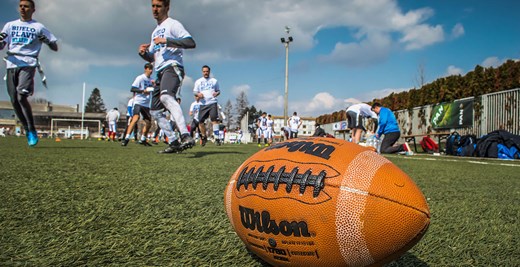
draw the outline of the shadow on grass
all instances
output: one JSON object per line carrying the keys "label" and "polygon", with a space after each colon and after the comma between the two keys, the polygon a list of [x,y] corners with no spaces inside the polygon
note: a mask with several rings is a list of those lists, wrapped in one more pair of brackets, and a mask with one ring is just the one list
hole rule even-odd
{"label": "shadow on grass", "polygon": [[[429,267],[429,265],[423,261],[419,259],[414,255],[408,252],[407,252],[397,260],[392,262],[385,265],[383,266],[388,267]],[[249,255],[256,261],[261,264],[262,267],[271,267],[273,266],[263,260],[255,254],[248,250],[247,250]]]}
{"label": "shadow on grass", "polygon": [[39,146],[35,148],[38,149],[51,149],[55,150],[68,149],[81,149],[96,150],[101,149],[106,150],[106,147],[100,147],[82,146],[71,146],[57,147],[53,147]]}
{"label": "shadow on grass", "polygon": [[213,155],[218,154],[218,155],[227,154],[235,154],[233,155],[240,154],[245,154],[245,153],[233,151],[228,151],[230,152],[224,151],[198,151],[196,152],[186,151],[185,154],[191,154],[194,156],[191,158],[201,158],[209,155]]}

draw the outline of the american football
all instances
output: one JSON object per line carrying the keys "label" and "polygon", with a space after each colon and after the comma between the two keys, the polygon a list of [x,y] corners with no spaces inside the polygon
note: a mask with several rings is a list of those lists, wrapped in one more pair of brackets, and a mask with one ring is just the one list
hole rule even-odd
{"label": "american football", "polygon": [[276,144],[259,151],[244,162],[231,177],[225,191],[224,201],[228,218],[237,234],[249,250],[273,266],[380,266],[398,258],[417,243],[426,232],[430,222],[430,211],[424,196],[411,178],[387,159],[364,147],[342,140],[326,138],[299,138]]}

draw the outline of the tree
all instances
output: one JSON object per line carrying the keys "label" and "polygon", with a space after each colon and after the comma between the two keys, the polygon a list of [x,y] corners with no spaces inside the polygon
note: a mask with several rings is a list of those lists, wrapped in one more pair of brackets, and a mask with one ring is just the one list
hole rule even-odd
{"label": "tree", "polygon": [[101,97],[100,91],[98,88],[94,88],[85,106],[85,112],[98,113],[102,113],[106,112],[105,104],[104,103],[102,98]]}
{"label": "tree", "polygon": [[229,101],[229,98],[224,107],[223,112],[226,115],[226,119],[227,118],[225,123],[226,127],[228,130],[231,129],[231,126],[235,126],[234,123],[234,117],[232,113],[233,109],[233,106],[230,99]]}
{"label": "tree", "polygon": [[247,111],[248,107],[248,100],[245,91],[241,91],[237,97],[236,100],[236,106],[235,106],[237,117],[237,122],[240,123],[242,119],[245,115]]}

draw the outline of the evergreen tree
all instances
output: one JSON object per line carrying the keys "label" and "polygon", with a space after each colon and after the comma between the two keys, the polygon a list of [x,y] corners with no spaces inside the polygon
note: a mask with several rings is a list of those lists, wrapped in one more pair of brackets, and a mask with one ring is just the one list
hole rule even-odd
{"label": "evergreen tree", "polygon": [[229,98],[225,105],[223,111],[224,114],[226,115],[227,119],[225,123],[226,127],[228,130],[235,126],[234,119],[233,110],[233,106],[230,99],[229,101]]}
{"label": "evergreen tree", "polygon": [[98,88],[94,88],[85,106],[85,112],[96,113],[105,113],[106,111],[105,105],[102,98],[101,97],[100,91]]}

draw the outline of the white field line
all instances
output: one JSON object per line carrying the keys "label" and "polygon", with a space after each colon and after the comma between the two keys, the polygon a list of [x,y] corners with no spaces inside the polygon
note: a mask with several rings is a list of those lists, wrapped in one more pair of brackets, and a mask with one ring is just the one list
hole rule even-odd
{"label": "white field line", "polygon": [[419,160],[434,161],[455,162],[466,162],[474,164],[487,165],[505,166],[512,167],[519,167],[520,169],[520,161],[519,164],[511,164],[499,162],[498,161],[497,159],[482,159],[485,160],[489,160],[488,162],[482,161],[470,160],[476,158],[468,158],[467,160],[461,159],[454,159],[446,158],[442,156],[429,157],[417,156],[393,155],[384,155],[387,157],[400,157],[409,160]]}

